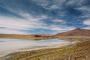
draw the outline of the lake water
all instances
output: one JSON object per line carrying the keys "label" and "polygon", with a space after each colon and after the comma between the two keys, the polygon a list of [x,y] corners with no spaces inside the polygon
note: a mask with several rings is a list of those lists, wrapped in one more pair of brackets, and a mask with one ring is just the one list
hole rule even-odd
{"label": "lake water", "polygon": [[37,40],[39,41],[33,40],[27,40],[13,39],[0,39],[0,50],[4,50],[15,49],[27,47],[31,47],[40,46],[50,46],[58,44],[65,44],[70,42],[67,41],[56,39],[42,40]]}
{"label": "lake water", "polygon": [[54,47],[60,45],[62,46],[67,44],[72,43],[64,40],[55,39],[43,40],[28,40],[14,39],[0,39],[0,53],[4,53],[4,54],[8,52],[6,51],[11,51],[24,48],[30,48],[28,49],[32,48],[45,47]]}

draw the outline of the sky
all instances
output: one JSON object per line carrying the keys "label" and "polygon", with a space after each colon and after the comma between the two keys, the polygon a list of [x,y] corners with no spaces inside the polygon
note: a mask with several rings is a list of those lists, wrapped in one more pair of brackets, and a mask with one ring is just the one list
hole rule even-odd
{"label": "sky", "polygon": [[90,0],[0,0],[0,34],[55,34],[64,32],[72,30],[77,28],[86,29],[90,29]]}

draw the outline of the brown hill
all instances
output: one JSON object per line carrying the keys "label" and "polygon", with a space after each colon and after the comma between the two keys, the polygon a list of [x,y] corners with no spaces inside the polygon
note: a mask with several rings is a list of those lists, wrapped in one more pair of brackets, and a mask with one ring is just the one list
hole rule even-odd
{"label": "brown hill", "polygon": [[77,38],[81,39],[80,38],[86,39],[90,39],[90,30],[77,28],[78,29],[72,30],[67,32],[59,33],[53,36],[53,37],[61,39],[79,39]]}
{"label": "brown hill", "polygon": [[58,36],[90,36],[90,30],[83,29],[77,28],[77,29],[66,32],[57,34],[56,35],[56,36],[60,35]]}

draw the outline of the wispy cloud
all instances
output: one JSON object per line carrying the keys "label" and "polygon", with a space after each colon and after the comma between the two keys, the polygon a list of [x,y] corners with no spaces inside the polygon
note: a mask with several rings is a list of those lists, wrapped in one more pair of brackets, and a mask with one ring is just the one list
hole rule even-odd
{"label": "wispy cloud", "polygon": [[[0,4],[0,13],[3,13],[0,15],[4,14],[4,16],[0,16],[0,27],[2,27],[6,28],[7,32],[9,30],[13,31],[11,30],[15,30],[12,32],[17,31],[18,31],[18,33],[22,31],[24,32],[28,30],[30,34],[31,32],[30,33],[31,30],[42,31],[38,29],[40,29],[44,30],[44,29],[48,31],[62,32],[74,29],[79,27],[80,28],[85,27],[87,24],[87,27],[90,26],[90,9],[89,5],[90,5],[88,2],[90,2],[89,0],[51,0],[53,1],[49,0],[22,0],[22,1],[20,0],[17,5],[17,1],[15,0],[11,1],[13,0],[9,0],[9,3],[8,0],[6,1],[3,0],[1,1],[0,2],[1,3],[3,4]],[[22,19],[18,17],[23,17]],[[14,16],[16,17],[12,17],[12,15]],[[3,28],[0,28],[0,29],[4,29]],[[6,30],[2,30],[4,31]],[[2,32],[1,30],[0,32]]]}
{"label": "wispy cloud", "polygon": [[82,22],[84,23],[82,24],[87,25],[81,29],[90,29],[90,19],[87,19]]}
{"label": "wispy cloud", "polygon": [[49,27],[50,29],[56,31],[58,33],[64,32],[75,29],[77,27],[69,26],[69,27],[64,25],[62,26],[57,25],[53,25]]}
{"label": "wispy cloud", "polygon": [[90,19],[87,19],[83,21],[83,24],[88,25],[90,25]]}
{"label": "wispy cloud", "polygon": [[54,19],[53,22],[56,23],[65,23],[65,21],[61,19]]}
{"label": "wispy cloud", "polygon": [[81,29],[89,29],[90,31],[90,26],[86,26],[88,27],[84,27]]}
{"label": "wispy cloud", "polygon": [[[43,28],[45,26],[46,28],[46,24],[40,20],[45,17],[30,17],[27,19],[21,19],[8,17],[0,17],[0,25],[1,29],[0,27],[0,33],[25,33],[24,31],[22,32],[20,31],[23,30],[30,30],[38,28]],[[2,29],[2,27],[3,27],[3,28]],[[5,29],[4,30],[4,28],[5,28]]]}
{"label": "wispy cloud", "polygon": [[22,19],[14,18],[4,17],[0,17],[0,27],[4,27],[18,29],[25,29],[32,28],[43,27],[41,26],[45,25],[41,20],[40,22],[40,18],[37,18],[31,17],[28,19]]}
{"label": "wispy cloud", "polygon": [[0,27],[0,34],[29,34],[22,31],[13,29],[6,28],[3,28],[1,29]]}

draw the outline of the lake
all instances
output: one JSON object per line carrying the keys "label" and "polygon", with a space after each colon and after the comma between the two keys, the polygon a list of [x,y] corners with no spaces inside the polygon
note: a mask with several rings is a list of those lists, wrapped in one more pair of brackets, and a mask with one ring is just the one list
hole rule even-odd
{"label": "lake", "polygon": [[33,48],[39,48],[44,47],[42,48],[47,47],[51,48],[49,47],[54,48],[57,46],[62,46],[70,44],[71,42],[63,40],[58,39],[54,39],[42,40],[28,40],[14,39],[0,39],[0,54],[3,54],[4,52],[4,54],[9,52],[12,51],[20,49],[25,49],[23,48],[27,49],[25,48],[33,49],[31,48],[35,49]]}

